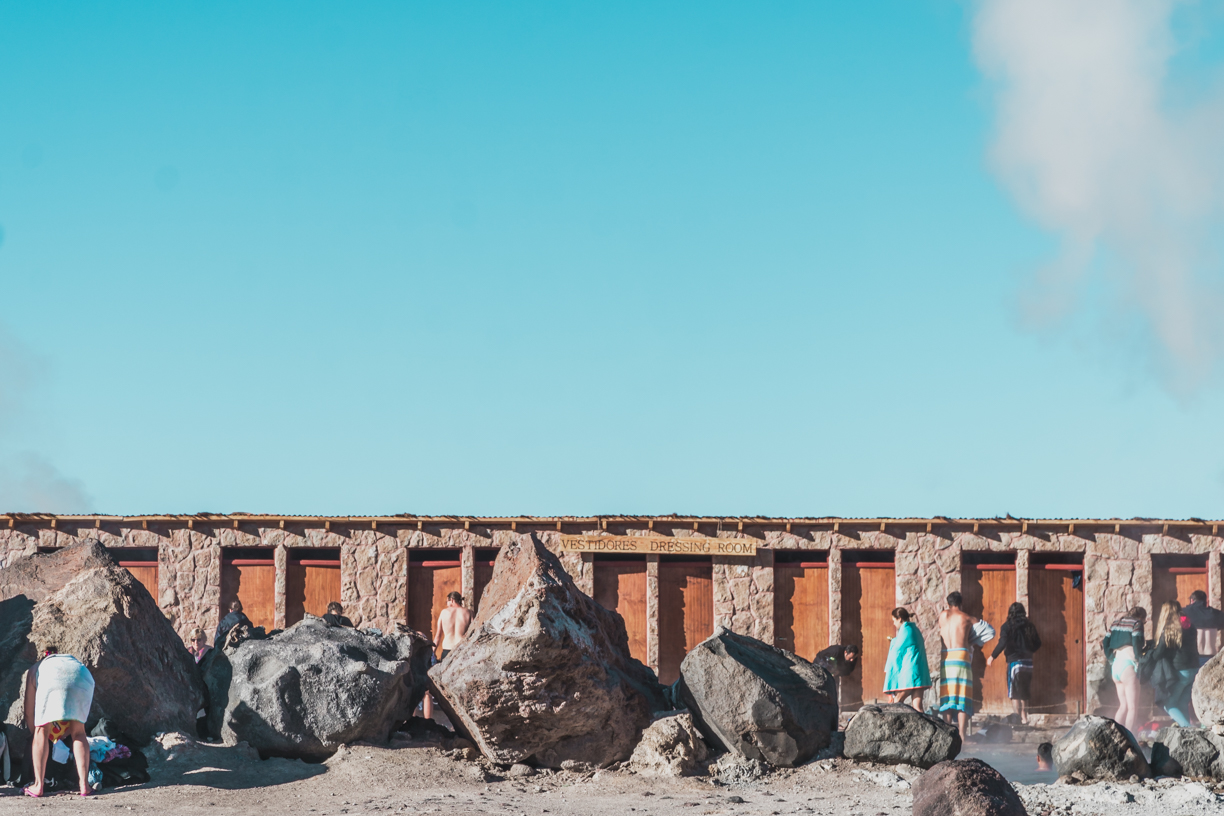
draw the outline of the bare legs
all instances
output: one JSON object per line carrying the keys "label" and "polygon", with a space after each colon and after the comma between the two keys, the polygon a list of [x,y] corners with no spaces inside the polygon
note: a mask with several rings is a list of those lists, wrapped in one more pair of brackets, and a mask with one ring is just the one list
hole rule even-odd
{"label": "bare legs", "polygon": [[918,711],[922,712],[922,698],[924,689],[906,689],[891,693],[889,696],[892,703],[900,703],[909,705]]}
{"label": "bare legs", "polygon": [[73,721],[64,739],[70,745],[78,774],[81,796],[87,796],[91,791],[88,786],[88,777],[90,762],[90,753],[88,740],[83,723]]}
{"label": "bare legs", "polygon": [[[71,749],[80,782],[80,793],[88,796],[88,777],[90,758],[88,741],[83,723],[70,721],[69,729],[62,738]],[[51,742],[49,738],[50,725],[45,725],[34,728],[32,747],[32,756],[35,781],[29,786],[29,791],[35,796],[42,796],[45,792],[46,767],[50,754]]]}
{"label": "bare legs", "polygon": [[48,738],[48,726],[39,726],[34,729],[32,744],[32,756],[34,776],[34,782],[27,788],[33,796],[43,796],[45,784],[46,767],[50,752],[50,742]]}
{"label": "bare legs", "polygon": [[1013,710],[1019,719],[1020,723],[1026,725],[1028,724],[1028,719],[1027,702],[1022,700],[1012,700]]}
{"label": "bare legs", "polygon": [[1138,702],[1140,683],[1134,668],[1128,666],[1120,672],[1121,680],[1114,680],[1119,700],[1119,706],[1115,718],[1117,722],[1134,734],[1136,730],[1138,717]]}

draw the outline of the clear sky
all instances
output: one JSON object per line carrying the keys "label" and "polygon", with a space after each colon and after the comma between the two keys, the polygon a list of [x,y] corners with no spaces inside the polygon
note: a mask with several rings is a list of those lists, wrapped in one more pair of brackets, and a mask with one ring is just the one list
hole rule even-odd
{"label": "clear sky", "polygon": [[[1022,308],[1028,283],[1063,250],[1065,234],[1011,183],[996,157],[1001,99],[975,28],[979,6],[939,0],[858,3],[3,3],[0,18],[0,511],[558,514],[655,513],[876,516],[1224,516],[1224,391],[1214,375],[1186,387],[1165,372],[1148,330],[1103,318],[1110,289],[1052,328],[1034,328]],[[1194,22],[1175,68],[1211,94],[1218,45],[1213,26]]]}

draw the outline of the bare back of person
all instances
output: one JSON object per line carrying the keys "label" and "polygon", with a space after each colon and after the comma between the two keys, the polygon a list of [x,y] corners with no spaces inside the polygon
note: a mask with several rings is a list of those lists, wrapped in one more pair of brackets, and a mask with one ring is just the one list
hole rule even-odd
{"label": "bare back of person", "polygon": [[441,648],[447,651],[454,649],[465,637],[472,620],[472,615],[465,607],[456,605],[449,605],[439,613],[438,624],[438,629],[442,635]]}
{"label": "bare back of person", "polygon": [[970,640],[970,633],[977,619],[956,608],[946,608],[940,613],[939,626],[940,633],[945,649],[963,649],[968,648]]}

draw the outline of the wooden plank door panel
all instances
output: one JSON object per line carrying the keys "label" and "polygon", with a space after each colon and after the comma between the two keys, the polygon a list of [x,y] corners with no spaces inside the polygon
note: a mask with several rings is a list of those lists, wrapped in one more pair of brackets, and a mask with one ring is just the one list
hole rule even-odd
{"label": "wooden plank door panel", "polygon": [[329,603],[340,600],[341,574],[339,562],[332,564],[311,564],[289,563],[286,579],[286,625],[292,625],[302,620],[305,613],[320,617],[325,614]]}
{"label": "wooden plank door panel", "polygon": [[158,566],[156,562],[122,562],[118,565],[128,570],[137,581],[148,590],[154,601],[158,602]]}
{"label": "wooden plank door panel", "polygon": [[842,680],[842,703],[852,705],[877,699],[884,700],[883,687],[889,640],[896,633],[891,621],[891,611],[895,606],[895,571],[892,564],[879,566],[847,564],[843,565],[842,638],[843,645],[856,644],[861,647],[860,669]]}
{"label": "wooden plank door panel", "polygon": [[1193,573],[1186,573],[1163,567],[1153,566],[1152,599],[1154,609],[1149,610],[1149,616],[1153,621],[1158,619],[1160,607],[1166,602],[1176,600],[1184,606],[1188,603],[1190,594],[1197,590],[1208,592],[1206,569]]}
{"label": "wooden plank door panel", "polygon": [[495,561],[476,561],[474,571],[474,597],[471,602],[470,611],[475,615],[479,608],[480,598],[485,588],[492,579]]}
{"label": "wooden plank door panel", "polygon": [[829,603],[827,566],[805,566],[785,564],[774,564],[774,585],[775,645],[811,661],[818,652],[828,646],[828,621]]}
{"label": "wooden plank door panel", "polygon": [[713,633],[712,565],[708,563],[665,563],[659,563],[659,681],[669,685],[679,678],[680,665],[688,651]]}
{"label": "wooden plank door panel", "polygon": [[1030,618],[1037,628],[1043,644],[1034,657],[1034,674],[1032,706],[1034,713],[1074,713],[1082,708],[1084,700],[1084,612],[1082,588],[1074,586],[1073,572],[1068,569],[1031,569],[1029,580]]}
{"label": "wooden plank door panel", "polygon": [[625,622],[631,656],[644,663],[647,659],[646,640],[647,623],[646,606],[647,571],[645,562],[596,562],[594,564],[594,599],[607,609],[618,612]]}
{"label": "wooden plank door panel", "polygon": [[274,564],[237,564],[223,562],[222,577],[222,614],[228,612],[229,605],[235,598],[242,603],[244,613],[254,626],[261,626],[270,632],[274,627],[275,569]]}
{"label": "wooden plank door panel", "polygon": [[432,638],[435,631],[439,613],[445,608],[448,594],[453,591],[462,592],[462,571],[459,563],[435,566],[426,561],[424,564],[414,563],[409,566],[409,580],[411,584],[409,592],[409,626]]}
{"label": "wooden plank door panel", "polygon": [[[990,623],[998,633],[1006,620],[1008,608],[1015,600],[1016,578],[1014,569],[981,569],[972,565],[962,567],[962,592],[965,612]],[[975,652],[973,664],[973,695],[976,710],[1000,714],[1011,714],[1011,704],[1007,696],[1007,668],[1004,654],[990,667],[986,667],[986,659],[993,651],[997,643],[997,638]]]}

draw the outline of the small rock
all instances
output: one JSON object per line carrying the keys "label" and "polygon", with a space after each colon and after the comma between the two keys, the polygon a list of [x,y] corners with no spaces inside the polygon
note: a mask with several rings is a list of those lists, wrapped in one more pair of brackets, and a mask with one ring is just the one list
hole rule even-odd
{"label": "small rock", "polygon": [[995,769],[978,759],[941,761],[921,776],[913,788],[912,816],[1026,816],[1027,812],[1015,788]]}
{"label": "small rock", "polygon": [[737,795],[734,795],[727,798],[728,803],[741,804],[745,802],[743,798]]}
{"label": "small rock", "polygon": [[520,763],[516,763],[510,767],[508,774],[509,778],[518,778],[529,777],[535,774],[535,769],[528,765]]}

